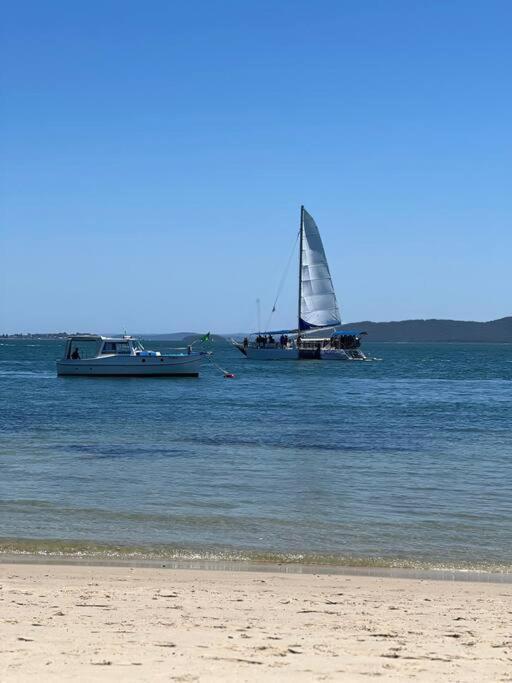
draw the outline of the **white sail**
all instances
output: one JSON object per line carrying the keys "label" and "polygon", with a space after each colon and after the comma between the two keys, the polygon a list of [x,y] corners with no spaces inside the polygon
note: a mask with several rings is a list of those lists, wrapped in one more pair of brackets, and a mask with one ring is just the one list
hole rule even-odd
{"label": "white sail", "polygon": [[306,330],[319,327],[327,327],[339,325],[341,321],[340,313],[324,249],[316,223],[309,213],[303,209],[302,223],[301,282],[301,291],[299,321],[299,330]]}

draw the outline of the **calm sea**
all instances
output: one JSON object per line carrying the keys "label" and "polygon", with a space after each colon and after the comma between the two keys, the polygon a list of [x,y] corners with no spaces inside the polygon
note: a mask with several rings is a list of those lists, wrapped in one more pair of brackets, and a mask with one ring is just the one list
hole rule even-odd
{"label": "calm sea", "polygon": [[[217,362],[237,375],[228,381],[212,365],[205,366],[200,379],[126,379],[56,378],[54,362],[63,352],[61,342],[0,340],[0,551],[21,552],[97,554],[109,556],[247,559],[399,567],[468,568],[512,572],[512,345],[440,344],[366,344],[366,349],[381,360],[367,363],[319,362],[260,363],[247,361],[234,349],[213,345]],[[146,346],[169,351],[168,343],[153,343]]]}

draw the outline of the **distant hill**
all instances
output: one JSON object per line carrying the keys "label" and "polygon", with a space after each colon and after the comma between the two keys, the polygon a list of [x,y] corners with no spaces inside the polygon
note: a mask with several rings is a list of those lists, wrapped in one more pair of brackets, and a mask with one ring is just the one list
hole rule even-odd
{"label": "distant hill", "polygon": [[341,326],[339,329],[367,331],[369,341],[420,342],[463,342],[512,343],[512,315],[501,319],[485,322],[432,319],[424,320],[423,319],[385,322],[378,323],[369,321],[356,322]]}
{"label": "distant hill", "polygon": [[[376,322],[368,321],[354,322],[339,326],[340,330],[366,331],[368,335],[368,341],[397,342],[471,342],[494,343],[512,343],[512,316],[488,322],[463,321],[436,319],[421,319],[385,322]],[[323,337],[326,333],[321,331],[307,335],[311,337]],[[236,335],[225,335],[229,337],[242,338],[245,334],[241,333]]]}

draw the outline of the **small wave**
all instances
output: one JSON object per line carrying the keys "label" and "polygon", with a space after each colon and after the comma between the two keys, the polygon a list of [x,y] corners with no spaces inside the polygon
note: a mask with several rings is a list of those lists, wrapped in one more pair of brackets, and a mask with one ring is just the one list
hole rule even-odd
{"label": "small wave", "polygon": [[24,371],[12,370],[13,371],[5,370],[0,370],[0,377],[30,378],[45,379],[50,379],[55,377],[55,374],[47,372],[41,371],[42,372],[23,370]]}
{"label": "small wave", "polygon": [[404,570],[417,572],[446,573],[465,575],[508,575],[512,582],[512,567],[511,563],[481,562],[425,561],[412,558],[399,558],[376,556],[362,556],[298,552],[258,551],[221,547],[189,547],[169,545],[130,545],[88,541],[32,539],[0,539],[0,561],[3,556],[13,556],[69,561],[116,563],[132,563],[143,562],[160,564],[169,562],[184,563],[242,563],[260,566],[287,567],[314,567],[337,571]]}
{"label": "small wave", "polygon": [[24,365],[28,363],[40,362],[41,361],[25,360],[7,359],[9,360],[0,360],[0,364],[4,363],[7,364],[15,365],[20,364]]}

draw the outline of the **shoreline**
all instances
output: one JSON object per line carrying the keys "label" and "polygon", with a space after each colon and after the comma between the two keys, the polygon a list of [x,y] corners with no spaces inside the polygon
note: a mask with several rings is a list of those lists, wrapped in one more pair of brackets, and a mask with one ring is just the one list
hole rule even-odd
{"label": "shoreline", "polygon": [[186,571],[278,574],[283,575],[309,575],[370,577],[388,579],[405,579],[415,581],[434,581],[512,584],[512,572],[495,572],[475,569],[449,568],[430,569],[401,567],[359,566],[327,564],[316,564],[296,562],[270,562],[251,560],[195,559],[181,559],[89,556],[68,554],[20,553],[0,553],[0,565],[24,565],[119,568],[136,569],[158,569]]}
{"label": "shoreline", "polygon": [[498,583],[446,581],[353,575],[305,574],[263,571],[223,571],[99,565],[0,563],[0,637],[2,644],[2,681],[8,683],[23,680],[154,681],[301,681],[337,680],[366,681],[370,675],[385,680],[447,681],[481,681],[509,680],[512,647],[508,615],[512,610],[512,587]]}

